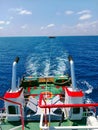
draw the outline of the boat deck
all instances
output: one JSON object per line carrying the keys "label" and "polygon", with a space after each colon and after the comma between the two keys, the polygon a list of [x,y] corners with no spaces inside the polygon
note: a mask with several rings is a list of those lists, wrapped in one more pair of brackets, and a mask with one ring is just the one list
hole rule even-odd
{"label": "boat deck", "polygon": [[[86,118],[81,119],[83,120],[78,121],[76,120],[72,121],[68,119],[62,122],[61,125],[62,126],[85,126],[86,124]],[[1,123],[0,128],[0,130],[11,130],[9,129],[15,130],[15,127],[22,124],[20,123],[22,122],[9,122],[5,120]],[[24,122],[25,130],[40,130],[39,125],[40,125],[39,122],[31,122],[33,121],[29,122],[26,121]],[[53,127],[51,126],[59,126],[60,121],[55,121],[57,122],[51,122],[51,124],[50,125],[52,129]],[[21,130],[21,128],[17,128],[17,130]]]}
{"label": "boat deck", "polygon": [[[20,126],[21,125],[21,122],[5,122],[2,125],[0,125],[0,130],[16,130],[16,128],[17,128],[17,130],[22,130],[22,128],[21,127],[19,128],[17,127],[19,125]],[[25,130],[39,130],[40,128],[39,128],[39,122],[25,122],[24,127],[25,127]],[[15,127],[16,127],[16,128]]]}
{"label": "boat deck", "polygon": [[[61,93],[63,90],[62,86],[58,86],[53,84],[46,84],[48,85],[44,84],[42,84],[38,86],[29,87],[31,86],[27,87],[26,87],[25,91],[26,89],[25,96],[33,95],[32,96],[34,97],[39,96],[41,93],[46,94],[50,94],[47,92],[51,92],[52,95],[50,96],[57,94],[61,94]],[[46,92],[48,93],[45,93]]]}
{"label": "boat deck", "polygon": [[[66,126],[66,130],[67,130],[67,127],[71,127],[71,130],[74,129],[78,129],[77,127],[83,126],[85,127],[81,129],[80,127],[79,130],[89,130],[85,128],[86,125],[87,127],[87,116],[89,116],[84,109],[83,112],[83,116],[81,120],[71,120],[71,119],[66,113],[66,111],[64,107],[61,108],[60,107],[57,106],[57,110],[60,112],[53,111],[54,107],[49,109],[49,108],[42,107],[39,105],[52,105],[57,103],[57,101],[58,101],[61,106],[64,102],[65,98],[63,97],[65,96],[64,89],[66,86],[70,86],[70,81],[65,77],[53,78],[52,77],[46,78],[40,78],[38,79],[30,77],[27,77],[22,80],[20,87],[22,87],[24,91],[23,92],[25,100],[24,103],[24,118],[23,120],[19,121],[7,121],[7,120],[6,116],[2,116],[2,112],[0,118],[0,130],[22,130],[22,124],[23,122],[24,126],[24,130],[48,130],[46,129],[42,129],[39,127],[45,127],[43,126],[49,127],[50,130],[56,130],[55,127],[58,127],[58,130],[61,130],[60,126],[61,127],[62,127]],[[57,95],[59,98],[54,104],[53,101],[56,96],[57,99]],[[42,93],[43,97],[44,100],[41,99],[41,95]],[[33,101],[29,100],[33,97]],[[61,113],[64,113],[64,117],[62,120],[63,114]],[[22,115],[21,114],[21,119],[22,119]],[[60,108],[60,110],[62,111],[59,111],[59,108]],[[37,101],[37,105],[36,103]],[[62,104],[60,104],[61,102]],[[31,107],[32,105],[32,109]],[[20,120],[20,118],[18,119]],[[62,129],[64,130],[64,128]],[[67,81],[69,82],[66,82]],[[31,106],[28,106],[29,105]],[[22,121],[22,123],[21,122]]]}
{"label": "boat deck", "polygon": [[69,85],[70,83],[69,77],[65,76],[65,77],[63,76],[61,77],[57,78],[59,77],[52,78],[54,77],[43,78],[41,77],[39,78],[25,77],[22,81],[20,86],[24,88],[25,92],[24,94],[26,98],[27,97],[28,98],[30,96],[36,97],[38,99],[40,94],[42,93],[45,94],[50,95],[50,97],[51,99],[53,95],[61,94],[63,91],[63,87],[67,86],[71,86]]}

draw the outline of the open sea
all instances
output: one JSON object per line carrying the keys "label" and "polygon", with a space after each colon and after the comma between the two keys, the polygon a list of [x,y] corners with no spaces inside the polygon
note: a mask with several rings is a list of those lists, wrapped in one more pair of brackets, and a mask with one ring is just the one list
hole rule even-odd
{"label": "open sea", "polygon": [[17,83],[18,81],[18,77],[20,77],[21,78],[24,74],[29,75],[47,76],[49,75],[64,74],[69,73],[69,69],[70,67],[68,61],[68,55],[70,55],[73,57],[75,65],[75,72],[77,83],[77,87],[83,90],[87,98],[94,100],[94,102],[98,102],[98,36],[66,36],[64,37],[49,38],[47,37],[0,37],[0,96],[4,95],[5,91],[11,88],[12,68],[12,64],[16,56],[20,56],[20,60],[17,67]]}

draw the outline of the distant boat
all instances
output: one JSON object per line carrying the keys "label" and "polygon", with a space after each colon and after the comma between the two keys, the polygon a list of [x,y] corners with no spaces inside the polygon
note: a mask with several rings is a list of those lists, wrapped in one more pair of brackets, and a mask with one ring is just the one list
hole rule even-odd
{"label": "distant boat", "polygon": [[49,36],[49,38],[57,38],[54,36]]}

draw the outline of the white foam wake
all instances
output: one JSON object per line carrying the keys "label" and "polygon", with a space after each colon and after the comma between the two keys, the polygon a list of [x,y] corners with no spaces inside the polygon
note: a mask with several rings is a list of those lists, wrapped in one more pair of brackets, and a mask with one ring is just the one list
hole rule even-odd
{"label": "white foam wake", "polygon": [[27,58],[26,67],[26,73],[29,75],[33,75],[31,74],[36,75],[37,73],[37,65],[36,67],[37,61],[33,62],[34,60],[34,58],[31,54],[31,56]]}
{"label": "white foam wake", "polygon": [[41,51],[36,51],[36,52],[31,54],[31,55],[27,57],[26,62],[26,73],[29,75],[45,76],[57,75],[58,74],[63,75],[65,74],[68,69],[69,71],[68,53],[57,48],[56,47],[52,50],[55,50],[50,52],[50,50],[47,51],[46,49],[43,49],[43,47],[38,49]]}
{"label": "white foam wake", "polygon": [[92,93],[93,89],[93,86],[91,85],[86,81],[84,81],[85,86],[86,85],[88,89],[86,90],[85,91],[86,94],[88,94]]}
{"label": "white foam wake", "polygon": [[53,71],[54,75],[59,74],[63,75],[67,70],[68,68],[67,63],[68,61],[65,57],[65,59],[62,57],[56,57],[57,65],[54,69]]}
{"label": "white foam wake", "polygon": [[45,62],[44,75],[44,76],[48,76],[49,75],[50,65],[50,61],[47,59]]}

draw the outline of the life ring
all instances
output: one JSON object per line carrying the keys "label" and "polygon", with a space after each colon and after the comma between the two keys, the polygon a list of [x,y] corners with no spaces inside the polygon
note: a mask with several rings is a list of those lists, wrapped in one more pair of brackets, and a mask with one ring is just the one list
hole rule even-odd
{"label": "life ring", "polygon": [[53,96],[52,92],[48,91],[45,91],[40,93],[47,96],[47,98],[52,98]]}

